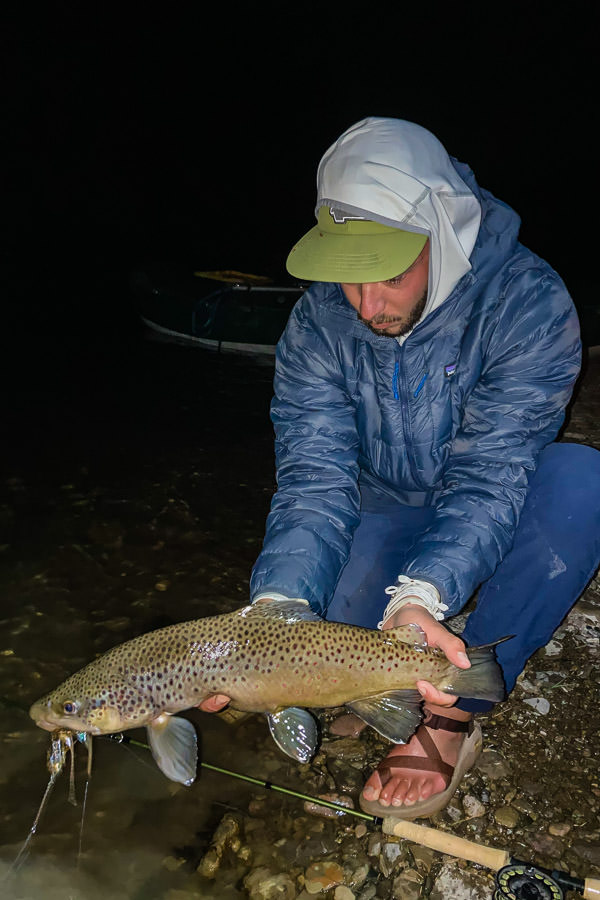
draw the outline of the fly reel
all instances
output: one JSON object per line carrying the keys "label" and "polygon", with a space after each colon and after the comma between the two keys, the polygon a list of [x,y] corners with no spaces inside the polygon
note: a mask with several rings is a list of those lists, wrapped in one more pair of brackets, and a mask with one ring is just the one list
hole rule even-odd
{"label": "fly reel", "polygon": [[558,883],[547,873],[526,864],[509,864],[499,870],[496,874],[497,889],[494,895],[494,900],[543,900],[563,900],[564,894]]}

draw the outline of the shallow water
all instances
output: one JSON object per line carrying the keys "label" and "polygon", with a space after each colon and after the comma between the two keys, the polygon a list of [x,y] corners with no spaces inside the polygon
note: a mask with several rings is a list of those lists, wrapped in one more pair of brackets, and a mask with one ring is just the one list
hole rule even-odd
{"label": "shallow water", "polygon": [[[0,615],[0,861],[1,895],[9,900],[75,900],[246,896],[240,879],[246,870],[237,859],[222,867],[218,881],[192,882],[219,822],[228,811],[244,816],[260,791],[232,779],[203,771],[190,789],[171,784],[158,770],[147,751],[97,740],[79,857],[81,807],[67,803],[68,774],[59,778],[25,860],[17,873],[8,872],[31,826],[48,779],[45,762],[50,736],[35,727],[27,715],[29,704],[102,651],[144,631],[186,619],[229,611],[247,602],[249,572],[259,550],[274,482],[272,432],[268,414],[272,367],[214,354],[143,342],[135,330],[116,341],[60,350],[45,344],[27,355],[37,363],[22,376],[5,419],[10,440],[3,447],[5,470],[0,517],[2,611]],[[276,750],[260,717],[237,728],[222,719],[195,712],[204,760],[260,778],[275,778],[291,787],[336,787],[323,755],[309,778]],[[513,707],[487,722],[491,747],[513,756],[515,773],[543,788],[541,776],[532,774],[532,743],[540,734],[530,714],[523,725],[520,687]],[[586,376],[564,437],[599,445],[598,362]],[[302,806],[286,798],[271,806],[271,829],[253,843],[254,860],[269,859],[278,835],[299,835],[292,828]],[[595,777],[585,755],[574,776],[572,755],[557,753],[552,765],[563,764],[581,793]],[[315,854],[334,856],[345,831],[328,821]],[[78,748],[78,797],[81,802],[85,780],[85,750]],[[351,780],[347,770],[333,772],[356,792],[362,779],[360,763]],[[593,843],[599,839],[592,820],[580,819],[580,833]],[[587,697],[597,702],[598,669],[590,666]],[[490,814],[484,834],[496,839],[508,836]],[[489,798],[490,788],[474,773],[466,787]],[[573,679],[584,666],[566,653],[565,677]],[[543,720],[551,735],[538,753],[553,757],[551,716]],[[585,730],[576,738],[587,755],[593,743]],[[528,737],[519,742],[514,729],[520,723]],[[301,841],[314,842],[309,821]],[[495,806],[513,801],[506,790]],[[515,781],[514,796],[523,796],[523,788]],[[379,878],[382,866],[371,860]]]}

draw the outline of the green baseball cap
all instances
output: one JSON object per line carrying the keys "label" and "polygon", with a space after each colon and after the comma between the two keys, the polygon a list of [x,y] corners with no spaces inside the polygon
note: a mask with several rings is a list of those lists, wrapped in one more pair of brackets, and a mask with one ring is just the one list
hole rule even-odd
{"label": "green baseball cap", "polygon": [[318,212],[318,224],[300,239],[291,250],[286,262],[287,271],[295,278],[314,281],[360,283],[383,281],[395,277],[408,269],[420,254],[428,239],[426,234],[410,232],[346,213],[342,210],[329,206],[322,206]]}

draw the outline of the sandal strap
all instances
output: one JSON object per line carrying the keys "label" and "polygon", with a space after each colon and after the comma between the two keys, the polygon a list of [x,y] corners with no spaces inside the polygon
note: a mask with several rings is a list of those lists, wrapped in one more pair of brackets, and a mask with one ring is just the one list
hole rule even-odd
{"label": "sandal strap", "polygon": [[473,719],[466,721],[457,720],[437,714],[433,714],[428,712],[423,724],[434,730],[443,730],[453,732],[457,732],[472,733],[473,727]]}
{"label": "sandal strap", "polygon": [[451,780],[455,768],[443,760],[437,747],[426,729],[421,727],[415,735],[425,752],[426,757],[400,756],[387,757],[377,766],[377,771],[384,772],[394,768],[402,768],[439,773]]}
{"label": "sandal strap", "polygon": [[404,769],[424,771],[441,774],[448,779],[448,783],[452,778],[454,771],[454,767],[440,759],[434,759],[410,756],[397,756],[384,759],[377,767],[377,771],[381,773],[386,773],[394,769]]}

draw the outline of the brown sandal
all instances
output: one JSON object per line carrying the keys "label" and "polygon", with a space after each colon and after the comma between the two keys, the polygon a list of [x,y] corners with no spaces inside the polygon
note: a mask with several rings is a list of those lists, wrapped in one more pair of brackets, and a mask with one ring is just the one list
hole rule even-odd
{"label": "brown sandal", "polygon": [[464,775],[476,760],[482,750],[482,736],[480,727],[472,720],[465,722],[434,714],[429,714],[422,724],[429,728],[455,732],[463,732],[468,735],[464,740],[455,766],[445,763],[426,728],[419,727],[415,735],[428,757],[403,756],[399,757],[386,757],[377,768],[377,772],[386,773],[395,768],[404,768],[441,774],[447,779],[446,788],[441,792],[409,806],[385,806],[376,801],[368,801],[360,794],[360,805],[363,811],[379,817],[387,816],[404,819],[411,819],[430,816],[444,808],[451,799]]}

